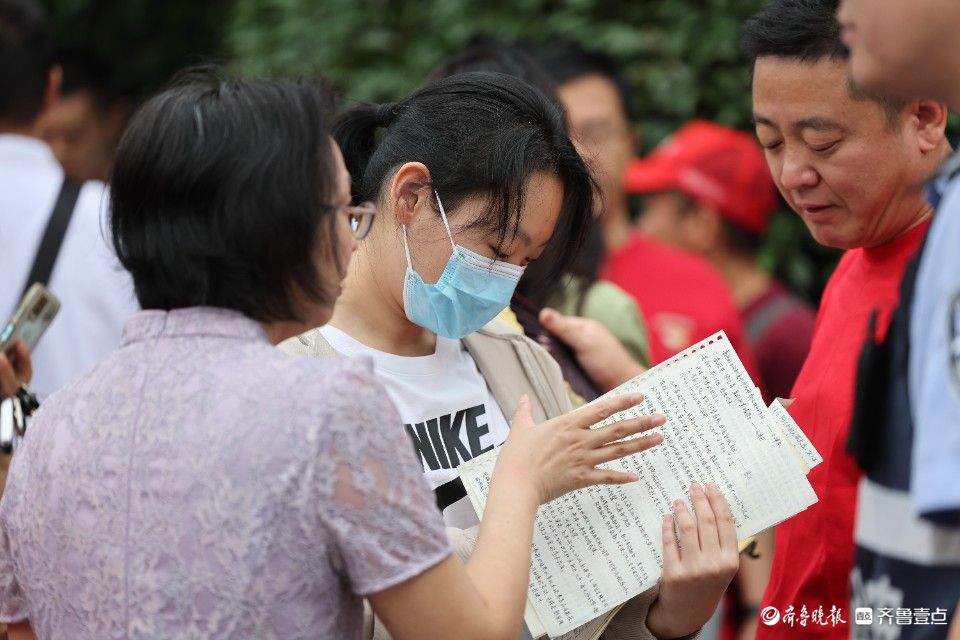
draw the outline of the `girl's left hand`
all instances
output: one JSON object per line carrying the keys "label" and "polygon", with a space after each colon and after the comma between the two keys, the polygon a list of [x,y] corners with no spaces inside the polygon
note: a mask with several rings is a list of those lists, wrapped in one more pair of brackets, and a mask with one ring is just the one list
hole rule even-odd
{"label": "girl's left hand", "polygon": [[674,502],[674,513],[664,516],[663,528],[664,566],[658,598],[648,613],[647,626],[658,638],[677,638],[693,633],[702,627],[712,616],[723,594],[739,568],[739,555],[734,522],[728,503],[716,485],[708,482],[705,489],[697,484],[692,484],[690,492],[696,516],[691,514],[682,500]]}
{"label": "girl's left hand", "polygon": [[6,352],[0,352],[0,399],[6,398],[15,395],[21,386],[29,382],[32,376],[32,366],[29,352],[23,342],[18,340],[9,347]]}

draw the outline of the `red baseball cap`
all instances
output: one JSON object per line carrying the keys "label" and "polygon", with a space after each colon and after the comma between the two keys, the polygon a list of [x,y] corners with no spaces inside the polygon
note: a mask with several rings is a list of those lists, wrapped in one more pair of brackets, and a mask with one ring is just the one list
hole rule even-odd
{"label": "red baseball cap", "polygon": [[625,178],[627,192],[639,194],[675,190],[716,209],[726,220],[758,236],[764,234],[778,202],[776,186],[772,180],[761,149],[750,134],[703,120],[695,120],[688,123],[667,139],[645,158],[633,160],[628,167]]}

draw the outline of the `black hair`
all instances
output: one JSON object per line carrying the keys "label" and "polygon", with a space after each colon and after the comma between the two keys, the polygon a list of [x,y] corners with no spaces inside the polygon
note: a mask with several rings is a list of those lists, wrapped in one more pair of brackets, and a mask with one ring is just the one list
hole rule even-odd
{"label": "black hair", "polygon": [[840,38],[840,27],[836,17],[839,0],[772,0],[743,24],[741,42],[742,48],[752,60],[764,56],[771,56],[795,58],[805,62],[815,62],[823,58],[846,60],[850,54]]}
{"label": "black hair", "polygon": [[568,43],[539,49],[535,53],[536,59],[557,85],[561,85],[588,75],[598,75],[610,81],[616,89],[625,119],[629,122],[634,121],[635,113],[632,103],[630,86],[616,61],[608,55],[586,50],[576,44]]}
{"label": "black hair", "polygon": [[488,43],[471,47],[462,53],[446,61],[432,71],[423,84],[428,85],[445,78],[469,72],[495,72],[519,78],[537,88],[562,111],[562,104],[557,95],[555,82],[532,56],[521,45]]}
{"label": "black hair", "polygon": [[[500,73],[470,72],[435,81],[399,103],[381,105],[363,104],[344,113],[333,130],[354,181],[354,195],[357,200],[377,200],[391,172],[406,162],[421,162],[430,170],[431,185],[449,211],[455,211],[464,200],[477,195],[489,199],[486,213],[467,227],[483,227],[497,233],[497,249],[514,237],[519,227],[527,181],[535,171],[554,171],[563,185],[563,199],[555,233],[566,240],[553,267],[557,273],[575,252],[592,215],[594,185],[589,172],[566,133],[562,113],[553,102],[533,86],[517,78]],[[377,130],[385,128],[378,143]]]}
{"label": "black hair", "polygon": [[106,64],[88,51],[80,49],[67,49],[58,53],[56,59],[63,71],[63,78],[61,88],[61,95],[68,96],[83,92],[88,92],[96,107],[102,110],[106,110],[117,100],[123,97],[121,90],[114,81],[114,75]]}
{"label": "black hair", "polygon": [[721,227],[728,249],[734,253],[744,257],[755,259],[758,255],[763,247],[764,241],[763,237],[736,224],[725,218],[721,218]]}
{"label": "black hair", "polygon": [[[559,305],[567,293],[561,278],[555,276],[560,273],[576,276],[575,307],[578,311],[582,309],[587,289],[597,280],[603,257],[602,238],[597,220],[593,217],[589,222],[580,247],[575,256],[570,256],[565,247],[570,240],[555,232],[540,258],[528,266],[517,287],[517,292],[538,306]],[[555,83],[534,58],[521,45],[499,44],[487,44],[471,48],[441,65],[428,76],[427,84],[447,77],[473,71],[491,71],[513,76],[525,81],[538,89],[563,112],[563,106],[556,92]]]}
{"label": "black hair", "polygon": [[[836,16],[840,0],[769,0],[764,8],[755,14],[744,23],[741,38],[742,49],[755,64],[757,58],[767,56],[796,59],[802,62],[813,63],[825,58],[835,61],[847,61],[851,53],[841,40],[841,29]],[[890,123],[894,123],[906,102],[857,87],[850,78],[849,83],[850,95],[856,99],[873,101],[883,108]]]}
{"label": "black hair", "polygon": [[200,305],[234,309],[257,321],[305,320],[297,301],[304,297],[321,304],[332,304],[336,296],[330,284],[323,282],[314,257],[318,255],[336,265],[336,206],[337,184],[334,155],[328,130],[333,99],[323,86],[307,81],[232,78],[217,67],[200,67],[181,72],[166,89],[146,102],[133,116],[118,146],[111,184],[111,227],[114,247],[122,264],[132,275],[140,306],[166,310]]}
{"label": "black hair", "polygon": [[[605,257],[605,245],[600,222],[594,216],[589,222],[579,250],[573,260],[568,263],[560,265],[562,269],[562,278],[548,280],[543,272],[554,263],[556,252],[553,246],[548,246],[540,260],[530,265],[521,280],[517,290],[537,306],[567,307],[568,300],[572,300],[572,310],[574,315],[582,315],[588,291],[598,280],[600,269]],[[571,290],[564,286],[569,277],[573,277]]]}
{"label": "black hair", "polygon": [[46,16],[41,6],[33,0],[0,0],[0,120],[3,124],[28,125],[34,121],[39,114],[47,86],[52,60],[52,47],[50,35],[46,23]]}

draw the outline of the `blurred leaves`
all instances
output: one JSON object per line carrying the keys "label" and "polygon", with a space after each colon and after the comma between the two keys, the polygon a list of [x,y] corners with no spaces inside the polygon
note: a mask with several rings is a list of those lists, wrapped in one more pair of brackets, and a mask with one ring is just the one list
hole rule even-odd
{"label": "blurred leaves", "polygon": [[[180,0],[54,0],[48,3],[61,45],[88,45],[116,66],[119,79],[134,92],[159,86],[176,69],[209,57],[231,59],[240,71],[263,75],[323,75],[339,90],[346,104],[356,100],[391,101],[410,93],[436,65],[478,41],[523,41],[532,45],[571,41],[619,60],[634,91],[630,100],[646,151],[687,120],[698,116],[750,130],[750,69],[739,48],[740,24],[763,4],[763,0],[526,0]],[[797,217],[783,211],[774,224],[761,257],[764,265],[785,277],[796,290],[816,299],[837,256],[815,244]]]}
{"label": "blurred leaves", "polygon": [[[534,45],[570,41],[611,56],[622,64],[625,76],[634,90],[630,100],[646,151],[687,120],[698,116],[750,130],[750,68],[739,47],[740,24],[763,4],[763,0],[525,0],[476,2],[469,0],[236,0],[227,40],[240,69],[259,74],[322,74],[339,89],[347,104],[355,100],[393,101],[412,91],[434,67],[477,41],[521,41]],[[836,253],[816,245],[797,216],[783,210],[774,221],[760,261],[810,299],[817,300],[836,260]]]}
{"label": "blurred leaves", "polygon": [[225,27],[232,10],[232,2],[220,0],[125,0],[121,2],[100,0],[52,0],[45,3],[50,16],[58,49],[81,49],[113,70],[115,83],[123,94],[138,96],[156,89],[181,67],[212,59],[226,60],[224,45]]}

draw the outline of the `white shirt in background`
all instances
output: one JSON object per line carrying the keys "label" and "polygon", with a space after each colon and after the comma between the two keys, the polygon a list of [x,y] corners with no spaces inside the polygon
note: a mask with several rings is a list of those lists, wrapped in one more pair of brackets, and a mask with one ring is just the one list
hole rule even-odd
{"label": "white shirt in background", "polygon": [[[74,376],[93,365],[106,354],[119,346],[123,322],[138,309],[130,277],[120,266],[110,246],[107,221],[108,191],[103,183],[91,181],[83,184],[48,285],[61,302],[60,312],[32,354],[33,376],[32,386],[42,398],[59,389]],[[65,175],[48,146],[39,139],[11,134],[0,134],[0,322],[5,323],[19,301]]]}

